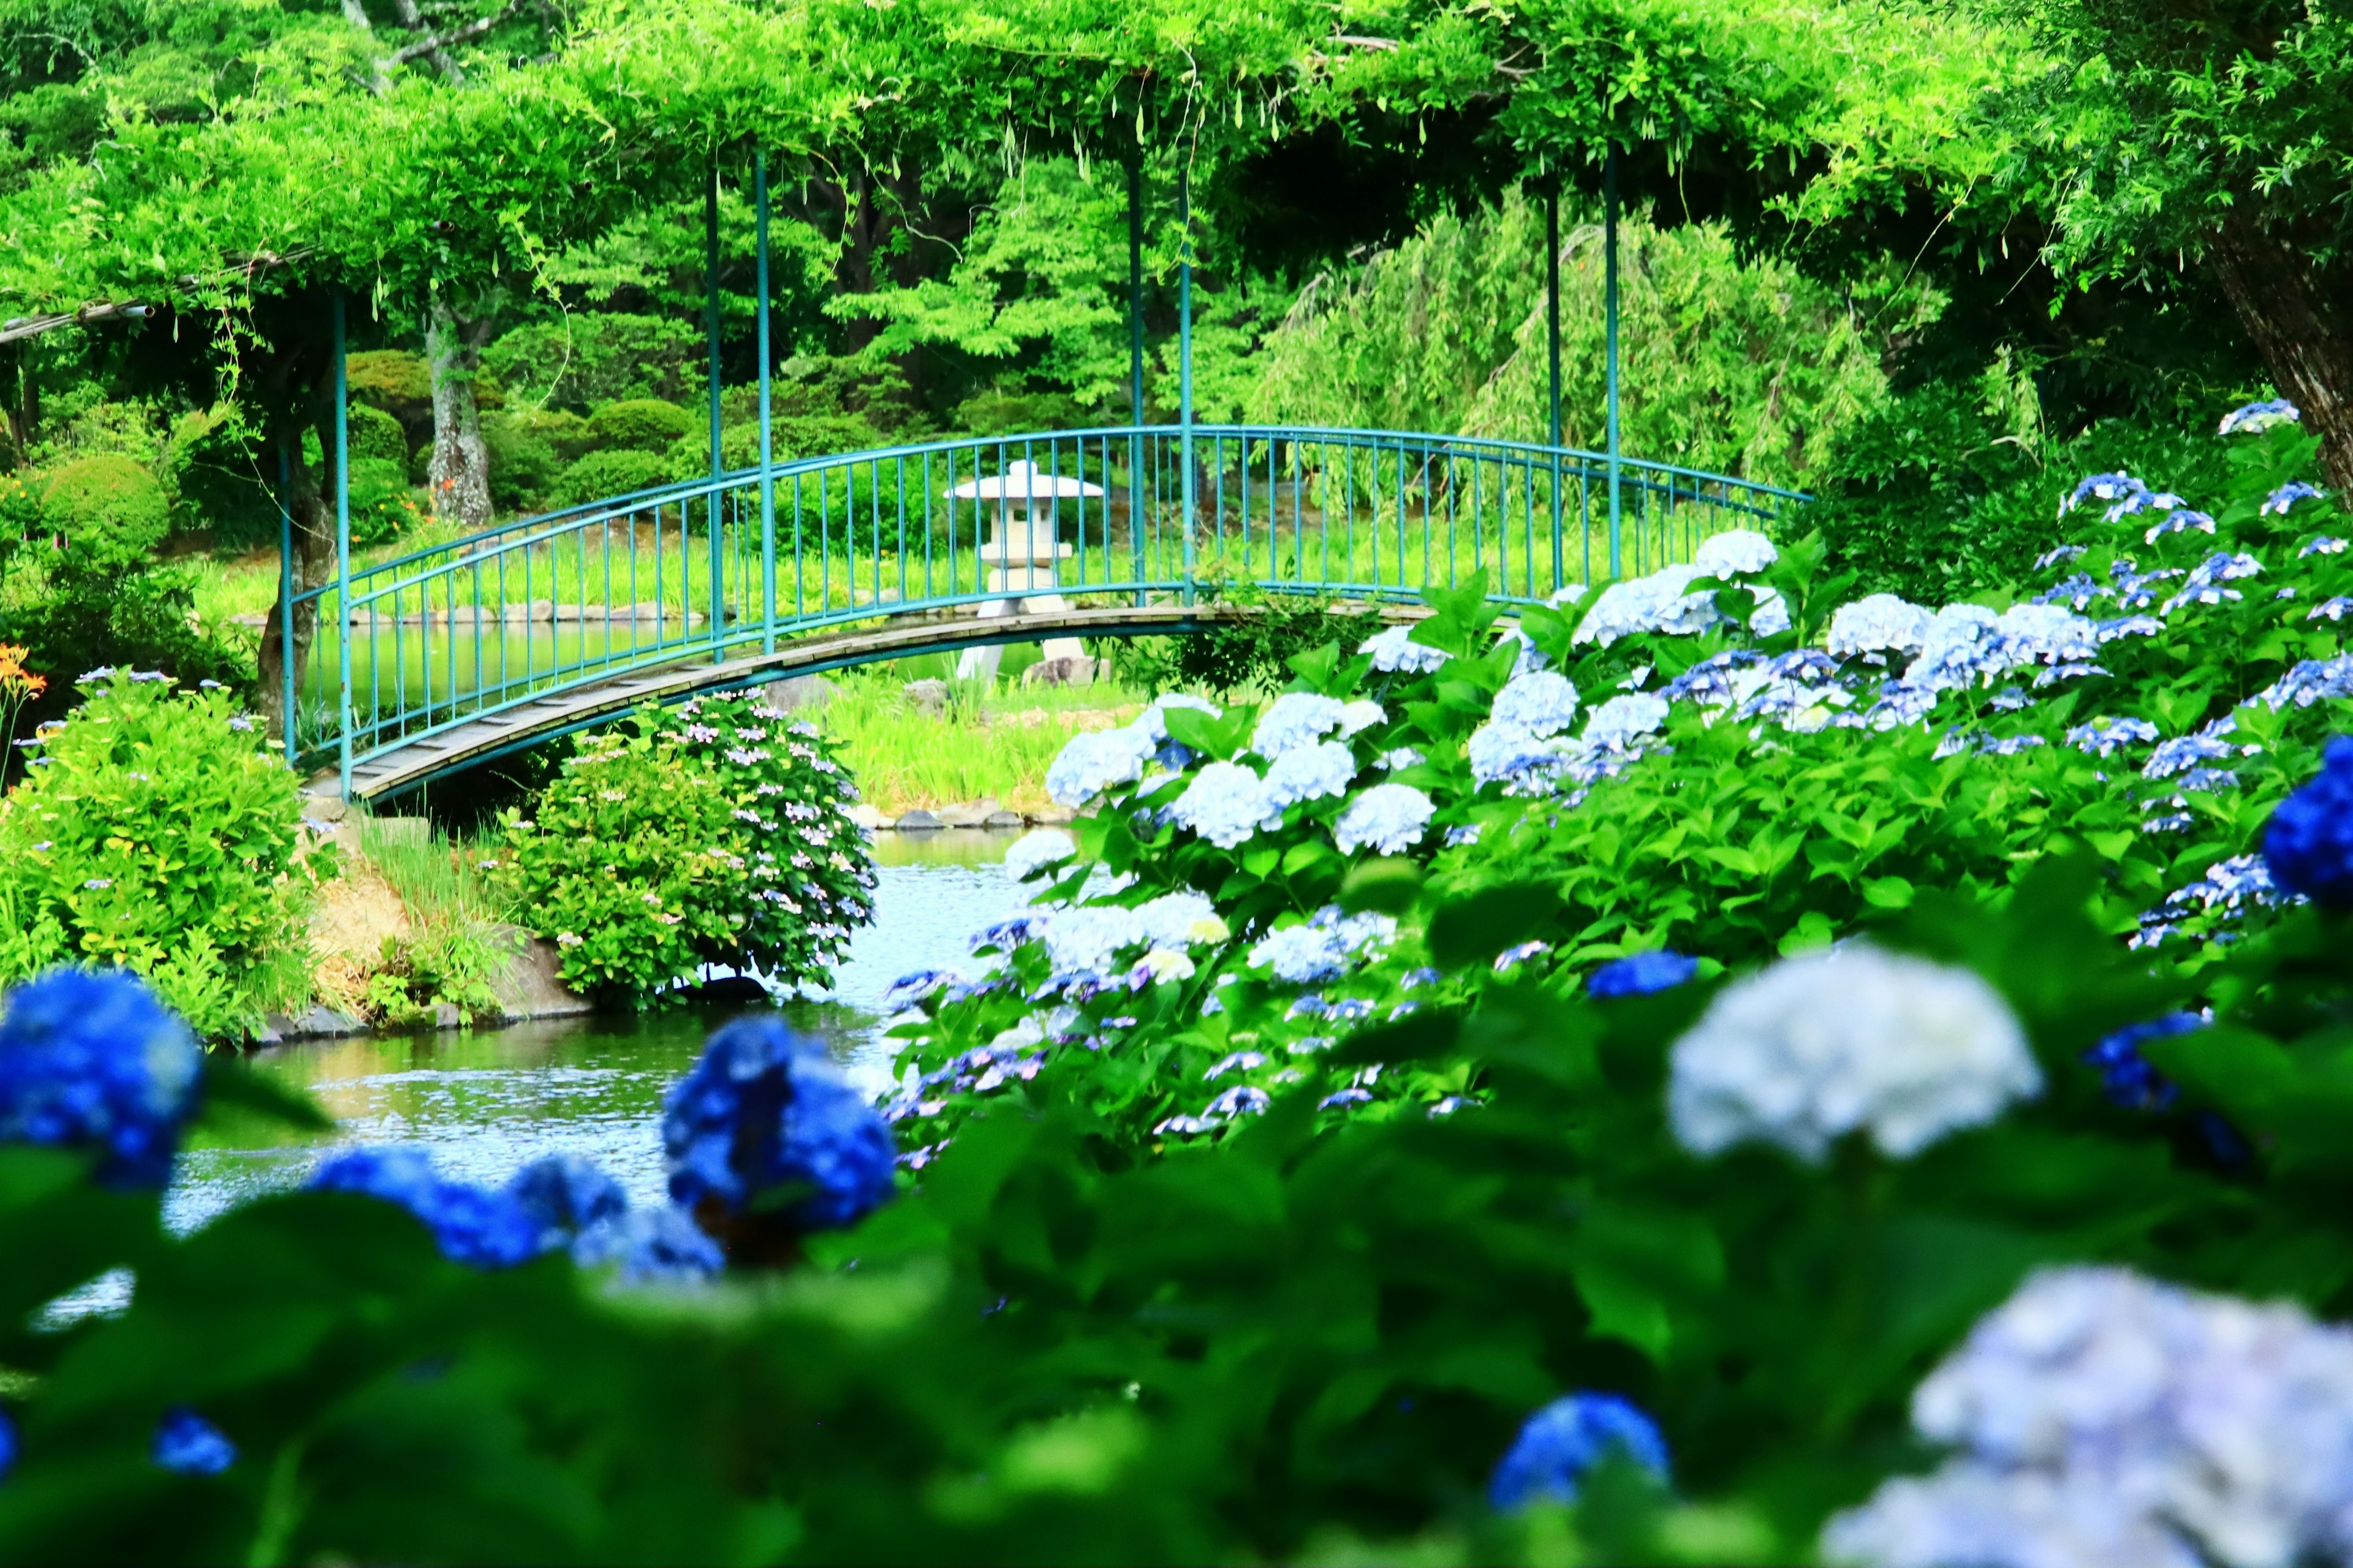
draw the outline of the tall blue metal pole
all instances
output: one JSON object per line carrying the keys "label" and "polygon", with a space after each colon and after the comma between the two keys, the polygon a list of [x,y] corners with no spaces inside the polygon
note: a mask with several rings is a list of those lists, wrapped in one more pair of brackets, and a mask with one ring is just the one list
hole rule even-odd
{"label": "tall blue metal pole", "polygon": [[773,656],[776,644],[776,551],[771,417],[772,381],[771,368],[769,198],[764,152],[754,157],[757,351],[759,358],[758,400],[761,528],[764,589],[763,616],[763,653]]}
{"label": "tall blue metal pole", "polygon": [[290,512],[290,462],[282,433],[278,445],[278,475],[277,498],[280,519],[280,625],[284,753],[290,768],[295,765],[297,755],[297,704],[299,687],[294,658],[292,563],[292,523]]}
{"label": "tall blue metal pole", "polygon": [[1552,582],[1556,592],[1564,585],[1562,478],[1558,452],[1563,441],[1560,310],[1558,183],[1556,177],[1547,184],[1546,195],[1546,307],[1549,400],[1548,443],[1554,450],[1551,459]]}
{"label": "tall blue metal pole", "polygon": [[[720,247],[720,206],[719,169],[714,157],[706,195],[706,327],[708,359],[708,408],[711,475],[715,481],[722,476],[721,320],[719,283]],[[715,527],[717,498],[714,490],[712,503]]]}
{"label": "tall blue metal pole", "polygon": [[1612,581],[1622,577],[1620,438],[1620,327],[1618,267],[1619,168],[1618,148],[1613,141],[1606,154],[1604,190],[1605,223],[1606,410],[1609,483],[1609,560]]}
{"label": "tall blue metal pole", "polygon": [[336,490],[336,547],[340,703],[339,771],[341,798],[347,803],[351,796],[354,712],[351,639],[353,622],[351,600],[346,327],[346,300],[340,287],[332,295],[332,320],[333,358],[334,477]]}
{"label": "tall blue metal pole", "polygon": [[[1128,165],[1128,221],[1130,260],[1129,293],[1131,426],[1140,429],[1145,419],[1144,397],[1143,246],[1143,156],[1140,145]],[[1143,503],[1143,458],[1141,437],[1129,437],[1129,515],[1134,579],[1138,584],[1134,600],[1140,607],[1145,602],[1145,510]]]}
{"label": "tall blue metal pole", "polygon": [[1188,605],[1194,602],[1197,557],[1195,536],[1197,482],[1195,470],[1192,358],[1192,252],[1189,210],[1189,165],[1180,163],[1178,174],[1179,265],[1181,503],[1185,584],[1182,601]]}

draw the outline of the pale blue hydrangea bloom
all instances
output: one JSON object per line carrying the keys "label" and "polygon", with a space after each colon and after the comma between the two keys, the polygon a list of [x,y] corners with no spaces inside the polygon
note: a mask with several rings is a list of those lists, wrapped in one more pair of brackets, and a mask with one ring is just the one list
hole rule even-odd
{"label": "pale blue hydrangea bloom", "polygon": [[2133,615],[2095,622],[2098,640],[2104,644],[2126,637],[2159,635],[2166,630],[2164,622],[2147,615]]}
{"label": "pale blue hydrangea bloom", "polygon": [[1375,766],[1384,771],[1395,771],[1419,765],[1426,760],[1422,752],[1409,747],[1398,747],[1385,752],[1376,760]]}
{"label": "pale blue hydrangea bloom", "polygon": [[1386,783],[1368,789],[1353,800],[1338,817],[1334,827],[1335,845],[1345,855],[1367,847],[1383,855],[1399,854],[1420,840],[1436,808],[1429,795],[1406,784]]}
{"label": "pale blue hydrangea bloom", "polygon": [[1767,587],[1757,590],[1757,604],[1749,617],[1749,629],[1752,635],[1761,637],[1775,637],[1789,631],[1793,624],[1786,603],[1778,590]]}
{"label": "pale blue hydrangea bloom", "polygon": [[1144,732],[1156,746],[1168,739],[1166,710],[1181,708],[1202,712],[1215,719],[1222,716],[1222,710],[1216,704],[1198,697],[1183,693],[1168,693],[1156,698],[1145,707],[1130,727]]}
{"label": "pale blue hydrangea bloom", "polygon": [[1448,828],[1444,841],[1449,847],[1477,844],[1482,830],[1481,825],[1472,824]]}
{"label": "pale blue hydrangea bloom", "polygon": [[1767,536],[1754,530],[1736,529],[1714,536],[1703,542],[1694,553],[1694,563],[1702,574],[1721,579],[1761,573],[1770,568],[1778,560],[1778,551]]}
{"label": "pale blue hydrangea bloom", "polygon": [[1298,748],[1314,744],[1318,738],[1337,727],[1343,721],[1345,706],[1340,700],[1313,693],[1291,692],[1278,697],[1258,721],[1252,735],[1251,749],[1271,761]]}
{"label": "pale blue hydrangea bloom", "polygon": [[2012,665],[2030,662],[2052,665],[2093,659],[2097,654],[2099,640],[2097,626],[2088,618],[2056,605],[2025,603],[2013,605],[2000,616],[1995,626],[2007,644],[2006,654]]}
{"label": "pale blue hydrangea bloom", "polygon": [[1356,773],[1356,762],[1348,747],[1336,742],[1322,742],[1285,752],[1274,760],[1265,775],[1264,787],[1270,809],[1278,812],[1296,803],[1344,794]]}
{"label": "pale blue hydrangea bloom", "polygon": [[1248,766],[1220,760],[1206,765],[1168,809],[1170,819],[1223,848],[1235,848],[1263,826],[1272,826],[1280,821],[1280,810],[1271,805],[1263,780]]}
{"label": "pale blue hydrangea bloom", "polygon": [[1501,628],[1495,646],[1500,647],[1508,642],[1515,643],[1518,650],[1515,659],[1514,672],[1515,677],[1548,668],[1550,661],[1522,628],[1515,625],[1508,625]]}
{"label": "pale blue hydrangea bloom", "polygon": [[1516,726],[1489,722],[1475,730],[1467,743],[1466,755],[1474,779],[1481,784],[1517,779],[1561,762],[1569,750],[1559,739],[1541,739]]}
{"label": "pale blue hydrangea bloom", "polygon": [[1206,896],[1189,889],[1155,898],[1136,907],[1133,911],[1143,939],[1153,947],[1176,950],[1206,938],[1197,933],[1197,929],[1219,925],[1213,902]]}
{"label": "pale blue hydrangea bloom", "polygon": [[1387,721],[1388,715],[1378,703],[1370,700],[1360,699],[1345,702],[1342,709],[1337,733],[1340,739],[1351,737],[1366,730]]}
{"label": "pale blue hydrangea bloom", "polygon": [[1840,607],[1832,618],[1826,640],[1827,652],[1838,659],[1860,656],[1872,664],[1884,663],[1886,654],[1915,652],[1925,645],[1933,619],[1931,611],[1884,593],[1872,595]]}
{"label": "pale blue hydrangea bloom", "polygon": [[1602,592],[1579,625],[1574,638],[1578,643],[1598,641],[1604,647],[1623,637],[1644,631],[1688,636],[1723,622],[1710,593],[1686,593],[1689,584],[1703,574],[1691,563],[1674,563],[1649,575],[1612,584]]}
{"label": "pale blue hydrangea bloom", "polygon": [[1357,653],[1371,656],[1375,670],[1395,673],[1419,674],[1436,670],[1449,661],[1450,654],[1410,641],[1411,626],[1394,626],[1360,643]]}
{"label": "pale blue hydrangea bloom", "polygon": [[2106,520],[2112,521],[2129,511],[2137,510],[2154,502],[2155,497],[2143,481],[2128,473],[2119,471],[2092,476],[2081,481],[2071,494],[2062,501],[2058,515],[2063,517],[2089,499],[2112,504]]}
{"label": "pale blue hydrangea bloom", "polygon": [[1120,784],[1134,784],[1156,746],[1151,735],[1131,726],[1112,730],[1080,733],[1069,742],[1048,770],[1046,784],[1048,796],[1059,804],[1074,808],[1086,805],[1103,791]]}
{"label": "pale blue hydrangea bloom", "polygon": [[1547,604],[1556,608],[1565,608],[1578,602],[1588,591],[1586,584],[1579,583],[1568,583],[1547,596]]}
{"label": "pale blue hydrangea bloom", "polygon": [[1264,1066],[1268,1058],[1261,1052],[1254,1050],[1242,1050],[1229,1053],[1204,1072],[1204,1081],[1213,1081],[1229,1071],[1250,1071]]}
{"label": "pale blue hydrangea bloom", "polygon": [[1087,906],[1056,910],[1047,917],[1043,936],[1056,973],[1103,973],[1110,969],[1119,950],[1144,943],[1146,939],[1135,911],[1113,906]]}
{"label": "pale blue hydrangea bloom", "polygon": [[2316,553],[2332,555],[2341,553],[2348,547],[2346,540],[2332,536],[2321,535],[2316,537],[2299,549],[2298,553],[2299,558],[2307,557]]}
{"label": "pale blue hydrangea bloom", "polygon": [[1266,1090],[1253,1086],[1237,1085],[1220,1092],[1205,1110],[1205,1116],[1216,1118],[1228,1118],[1261,1113],[1268,1109],[1271,1099]]}
{"label": "pale blue hydrangea bloom", "polygon": [[1025,881],[1045,868],[1072,858],[1076,852],[1075,843],[1068,833],[1053,828],[1038,828],[1025,835],[1008,848],[1003,864],[1006,876],[1017,882]]}
{"label": "pale blue hydrangea bloom", "polygon": [[1588,745],[1622,751],[1641,736],[1662,730],[1669,717],[1669,703],[1656,694],[1637,692],[1614,697],[1595,710],[1586,726],[1583,738]]}
{"label": "pale blue hydrangea bloom", "polygon": [[1295,984],[1314,984],[1343,974],[1353,955],[1385,942],[1395,933],[1396,922],[1391,917],[1375,914],[1343,916],[1335,907],[1326,906],[1308,922],[1272,931],[1251,949],[1248,961],[1252,967],[1271,968],[1279,978]]}
{"label": "pale blue hydrangea bloom", "polygon": [[2292,702],[2299,708],[2308,708],[2324,699],[2353,697],[2353,655],[2340,655],[2327,660],[2303,660],[2261,693],[2258,698],[2275,710]]}
{"label": "pale blue hydrangea bloom", "polygon": [[2272,491],[2259,509],[2259,514],[2284,516],[2298,500],[2322,499],[2325,491],[2304,481],[2288,481]]}
{"label": "pale blue hydrangea bloom", "polygon": [[2315,606],[2307,612],[2306,620],[2327,618],[2333,622],[2340,622],[2348,613],[2353,613],[2353,598],[2338,595]]}
{"label": "pale blue hydrangea bloom", "polygon": [[2127,744],[2145,744],[2156,742],[2159,734],[2155,725],[2146,720],[2129,717],[2100,717],[2069,730],[2064,737],[2070,744],[2088,753],[2105,758]]}
{"label": "pale blue hydrangea bloom", "polygon": [[1539,738],[1556,734],[1573,722],[1578,705],[1578,695],[1574,686],[1563,676],[1547,670],[1516,676],[1506,684],[1494,700],[1490,718],[1493,724],[1516,728]]}
{"label": "pale blue hydrangea bloom", "polygon": [[2300,410],[2289,400],[2283,397],[2249,403],[2223,416],[2217,433],[2225,436],[2241,433],[2257,433],[2280,424],[2300,422]]}
{"label": "pale blue hydrangea bloom", "polygon": [[1999,629],[2000,616],[1982,605],[1963,604],[1945,606],[1935,613],[1927,628],[1921,652],[1905,671],[1905,679],[1912,687],[1933,689],[1967,686],[1981,676],[1989,678],[2010,668],[2007,645]]}
{"label": "pale blue hydrangea bloom", "polygon": [[2209,513],[2185,509],[2170,512],[2163,521],[2145,530],[2144,543],[2154,544],[2159,538],[2193,531],[2214,535],[2217,526],[2216,521]]}

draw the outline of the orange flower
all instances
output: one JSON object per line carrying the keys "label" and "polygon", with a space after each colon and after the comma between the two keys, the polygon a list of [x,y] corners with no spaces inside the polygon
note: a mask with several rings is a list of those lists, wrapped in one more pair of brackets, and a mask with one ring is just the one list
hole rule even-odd
{"label": "orange flower", "polygon": [[19,703],[42,693],[47,685],[46,678],[25,668],[23,660],[28,650],[21,646],[0,644],[0,696]]}

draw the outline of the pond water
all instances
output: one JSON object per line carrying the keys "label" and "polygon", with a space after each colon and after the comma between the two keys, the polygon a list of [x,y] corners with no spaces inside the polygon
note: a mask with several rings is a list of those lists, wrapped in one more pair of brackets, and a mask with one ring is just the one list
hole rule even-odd
{"label": "pond water", "polygon": [[[628,1187],[634,1202],[659,1201],[664,1189],[659,1121],[664,1090],[691,1066],[710,1028],[740,1009],[674,1009],[635,1016],[554,1020],[491,1030],[358,1037],[290,1045],[257,1054],[255,1065],[311,1092],[340,1121],[338,1138],[290,1149],[192,1148],[182,1155],[166,1205],[167,1223],[185,1232],[245,1197],[297,1183],[327,1152],[362,1142],[406,1143],[427,1147],[444,1173],[487,1184],[503,1182],[520,1164],[552,1152],[591,1156]],[[955,832],[877,836],[876,921],[858,934],[828,992],[783,1000],[779,1008],[797,1027],[825,1039],[854,1080],[878,1095],[890,1081],[888,1044],[880,1038],[881,994],[911,970],[968,963],[968,937],[1026,901],[999,865],[1014,833]]]}

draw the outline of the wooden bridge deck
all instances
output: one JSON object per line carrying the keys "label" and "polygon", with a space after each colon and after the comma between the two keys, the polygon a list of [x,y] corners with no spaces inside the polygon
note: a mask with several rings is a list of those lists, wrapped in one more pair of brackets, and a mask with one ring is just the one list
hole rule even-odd
{"label": "wooden bridge deck", "polygon": [[[1247,618],[1249,608],[1223,604],[1091,606],[990,618],[951,612],[908,613],[851,630],[779,639],[776,651],[715,661],[690,657],[554,689],[543,695],[388,745],[353,761],[351,798],[376,801],[404,793],[438,776],[486,762],[554,737],[617,719],[645,702],[670,703],[703,691],[739,688],[891,658],[977,646],[1075,637],[1166,635],[1199,630],[1215,622]],[[1410,622],[1429,614],[1420,605],[1380,603],[1343,607],[1383,623]],[[340,781],[330,773],[312,788],[322,794],[337,794]]]}

